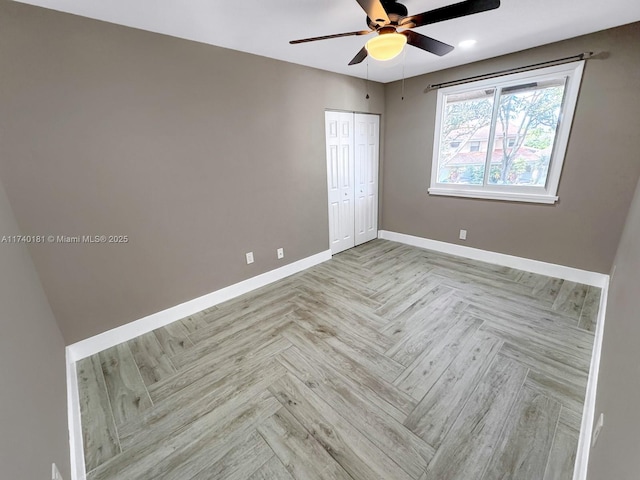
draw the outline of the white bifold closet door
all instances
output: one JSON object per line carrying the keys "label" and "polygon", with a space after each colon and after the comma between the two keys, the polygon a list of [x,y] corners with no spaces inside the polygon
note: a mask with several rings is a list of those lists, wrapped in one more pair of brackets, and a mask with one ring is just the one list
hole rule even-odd
{"label": "white bifold closet door", "polygon": [[329,213],[330,246],[333,254],[340,252],[373,239],[377,237],[379,148],[379,115],[326,111],[325,116]]}

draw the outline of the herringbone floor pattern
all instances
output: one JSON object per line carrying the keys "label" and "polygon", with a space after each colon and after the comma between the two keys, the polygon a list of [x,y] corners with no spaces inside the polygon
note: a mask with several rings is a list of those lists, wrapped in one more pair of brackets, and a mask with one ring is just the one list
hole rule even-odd
{"label": "herringbone floor pattern", "polygon": [[78,369],[86,466],[89,480],[180,479],[295,479],[418,480],[571,479],[600,294],[596,288],[450,256],[377,239],[336,256],[328,262],[80,361]]}

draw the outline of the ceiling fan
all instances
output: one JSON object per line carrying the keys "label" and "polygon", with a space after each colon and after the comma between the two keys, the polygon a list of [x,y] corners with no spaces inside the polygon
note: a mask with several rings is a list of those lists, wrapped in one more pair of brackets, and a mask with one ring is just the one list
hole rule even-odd
{"label": "ceiling fan", "polygon": [[369,30],[351,32],[290,41],[290,44],[296,44],[341,37],[367,35],[375,32],[379,35],[370,39],[349,63],[349,65],[359,64],[369,55],[378,60],[388,60],[400,54],[406,43],[439,56],[443,56],[453,50],[452,46],[411,30],[417,27],[496,9],[500,6],[500,0],[467,0],[419,14],[408,16],[408,11],[406,7],[395,0],[356,0],[366,13]]}

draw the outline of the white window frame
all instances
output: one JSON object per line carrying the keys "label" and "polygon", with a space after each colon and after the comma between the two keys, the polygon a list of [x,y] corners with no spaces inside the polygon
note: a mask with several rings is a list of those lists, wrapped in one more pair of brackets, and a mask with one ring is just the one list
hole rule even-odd
{"label": "white window frame", "polygon": [[[436,113],[436,121],[431,171],[431,182],[428,191],[430,195],[439,195],[474,198],[552,204],[558,201],[557,191],[564,161],[584,67],[584,60],[519,73],[442,88],[438,90]],[[552,152],[545,186],[505,185],[473,185],[438,183],[441,125],[444,119],[446,95],[458,94],[481,89],[495,88],[497,92],[496,99],[503,88],[531,82],[541,81],[560,77],[567,77],[562,107],[561,108],[556,136]]]}

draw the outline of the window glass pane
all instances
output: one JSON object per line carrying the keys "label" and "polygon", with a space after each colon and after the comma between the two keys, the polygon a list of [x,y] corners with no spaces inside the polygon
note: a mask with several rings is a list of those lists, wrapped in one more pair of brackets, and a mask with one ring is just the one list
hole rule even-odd
{"label": "window glass pane", "polygon": [[484,174],[487,155],[487,142],[489,135],[495,89],[491,88],[452,95],[447,95],[444,99],[444,110],[438,156],[438,183],[483,185],[484,180]]}
{"label": "window glass pane", "polygon": [[490,171],[488,179],[488,184],[521,185],[530,185],[545,186],[565,89],[565,77],[503,88],[499,101]]}

